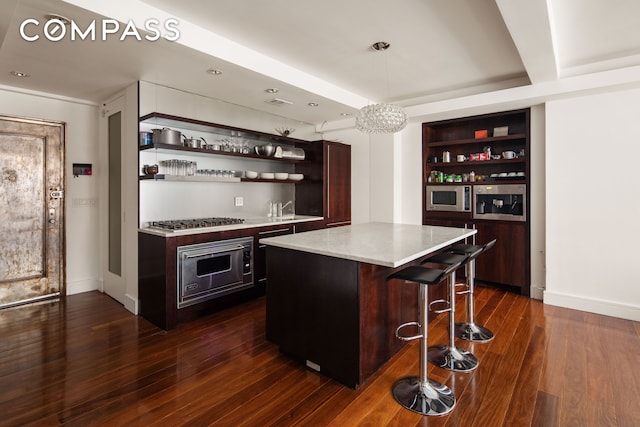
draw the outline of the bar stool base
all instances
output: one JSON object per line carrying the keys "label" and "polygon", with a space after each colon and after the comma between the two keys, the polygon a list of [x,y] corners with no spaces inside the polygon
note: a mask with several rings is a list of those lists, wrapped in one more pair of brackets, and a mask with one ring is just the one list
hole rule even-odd
{"label": "bar stool base", "polygon": [[426,384],[421,385],[418,376],[411,376],[402,378],[396,381],[392,389],[394,397],[402,406],[414,412],[424,415],[432,415],[439,416],[448,414],[454,408],[456,401],[454,394],[448,387],[434,380],[428,379]]}
{"label": "bar stool base", "polygon": [[493,332],[486,328],[482,326],[478,325],[474,323],[463,322],[461,323],[455,323],[455,336],[462,339],[475,342],[486,342],[491,341],[494,337]]}
{"label": "bar stool base", "polygon": [[446,369],[459,372],[467,372],[476,369],[478,365],[478,360],[473,354],[465,350],[459,348],[442,345],[437,345],[428,348],[428,360],[437,366]]}

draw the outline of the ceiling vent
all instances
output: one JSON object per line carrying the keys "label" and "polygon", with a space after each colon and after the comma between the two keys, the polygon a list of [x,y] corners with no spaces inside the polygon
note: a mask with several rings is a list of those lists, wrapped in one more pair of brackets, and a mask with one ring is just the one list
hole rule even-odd
{"label": "ceiling vent", "polygon": [[284,99],[278,98],[274,98],[266,101],[265,102],[269,104],[278,106],[285,105],[293,105],[293,102]]}

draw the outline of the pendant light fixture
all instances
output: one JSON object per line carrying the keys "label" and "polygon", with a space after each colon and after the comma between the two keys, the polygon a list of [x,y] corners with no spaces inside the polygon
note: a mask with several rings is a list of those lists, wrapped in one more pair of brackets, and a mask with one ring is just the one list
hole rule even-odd
{"label": "pendant light fixture", "polygon": [[[376,104],[368,105],[360,109],[356,117],[356,128],[360,131],[366,133],[395,133],[400,131],[405,128],[408,122],[408,118],[400,106],[393,104],[380,103]],[[375,52],[385,52],[391,45],[387,42],[382,41],[374,43],[371,47]],[[385,57],[385,66],[387,74],[387,87],[389,84],[388,71]]]}

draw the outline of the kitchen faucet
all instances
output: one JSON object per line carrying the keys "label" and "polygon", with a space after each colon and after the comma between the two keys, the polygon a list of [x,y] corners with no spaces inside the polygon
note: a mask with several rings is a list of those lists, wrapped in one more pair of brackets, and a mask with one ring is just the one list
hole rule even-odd
{"label": "kitchen faucet", "polygon": [[283,211],[287,206],[292,205],[292,216],[295,216],[295,210],[293,207],[293,201],[289,201],[285,203],[279,202],[269,202],[269,211],[268,216],[272,218],[283,218]]}
{"label": "kitchen faucet", "polygon": [[[277,215],[280,219],[283,215],[283,210],[289,205],[293,203],[291,200],[290,200],[283,205],[282,202],[279,202],[278,204],[277,211]],[[293,215],[295,215],[294,211],[293,213],[292,211]]]}

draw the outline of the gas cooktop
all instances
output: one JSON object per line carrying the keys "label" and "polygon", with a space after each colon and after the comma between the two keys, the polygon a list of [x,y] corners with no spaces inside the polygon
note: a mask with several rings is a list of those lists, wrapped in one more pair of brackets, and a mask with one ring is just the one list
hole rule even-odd
{"label": "gas cooktop", "polygon": [[188,219],[170,220],[152,221],[149,223],[149,227],[165,230],[178,230],[198,228],[211,227],[244,223],[244,219],[228,217],[213,217],[209,218],[202,218]]}

